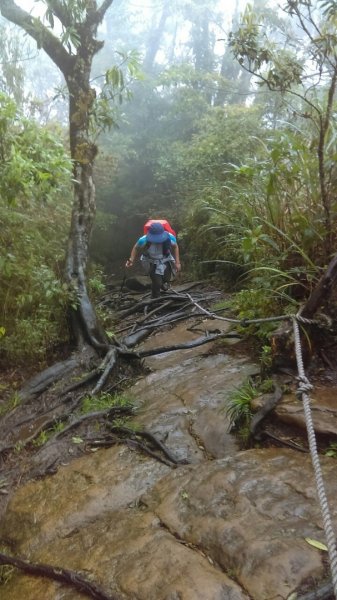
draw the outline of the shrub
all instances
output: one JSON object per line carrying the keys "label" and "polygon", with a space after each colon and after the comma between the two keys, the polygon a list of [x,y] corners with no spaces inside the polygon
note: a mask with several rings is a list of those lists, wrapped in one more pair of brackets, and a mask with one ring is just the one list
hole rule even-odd
{"label": "shrub", "polygon": [[0,163],[0,274],[1,278],[0,299],[1,311],[0,315],[1,339],[0,361],[4,364],[40,361],[45,360],[50,347],[68,337],[65,315],[65,307],[69,299],[69,292],[60,277],[70,218],[71,196],[70,189],[71,163],[62,144],[60,135],[22,117],[18,111],[13,101],[0,93],[0,150],[2,159]]}

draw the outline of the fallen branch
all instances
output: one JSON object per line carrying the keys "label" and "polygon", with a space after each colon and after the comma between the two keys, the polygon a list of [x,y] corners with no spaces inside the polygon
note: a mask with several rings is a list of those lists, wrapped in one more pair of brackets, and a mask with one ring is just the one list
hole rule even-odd
{"label": "fallen branch", "polygon": [[145,339],[152,333],[153,329],[153,328],[148,327],[150,328],[142,328],[122,338],[121,343],[121,344],[127,346],[125,347],[131,348],[135,346],[139,343]]}
{"label": "fallen branch", "polygon": [[159,311],[157,310],[162,310],[167,308],[173,304],[173,302],[174,301],[170,300],[166,302],[165,301],[163,305],[157,306],[153,309],[144,316],[136,321],[136,325],[140,325],[141,324],[145,321],[151,316],[157,313]]}
{"label": "fallen branch", "polygon": [[[144,309],[145,307],[160,304],[162,308],[164,302],[168,301],[168,300],[176,302],[182,301],[186,302],[188,300],[192,303],[194,302],[193,298],[188,294],[175,292],[176,293],[165,293],[165,296],[160,296],[162,297],[152,299],[150,298],[140,301],[130,308],[122,311],[119,314],[120,317],[124,318],[129,316]],[[199,302],[203,302],[213,300],[218,294],[213,293],[209,293],[201,296],[198,299]]]}
{"label": "fallen branch", "polygon": [[[149,298],[144,300],[144,299],[138,302],[131,307],[127,309],[120,311],[119,315],[121,318],[125,318],[133,314],[142,310],[147,306],[152,306],[160,304],[162,305],[163,303],[163,297],[158,297],[160,298],[152,298],[154,299]],[[177,297],[172,297],[174,298],[169,298],[172,299],[177,299]],[[164,298],[167,299],[167,297]]]}
{"label": "fallen branch", "polygon": [[[189,349],[205,344],[209,343],[218,339],[225,338],[240,338],[241,336],[237,333],[221,333],[203,337],[184,344],[179,344],[172,346],[166,346],[137,352],[133,355],[136,357],[142,358],[147,356],[151,356],[168,352],[170,352],[182,349]],[[127,353],[123,350],[118,351],[122,354],[126,354]]]}
{"label": "fallen branch", "polygon": [[263,434],[268,437],[284,446],[294,449],[303,453],[308,453],[308,450],[305,449],[290,441],[280,438],[266,430],[263,430]]}
{"label": "fallen branch", "polygon": [[0,564],[5,565],[11,565],[33,576],[48,578],[69,585],[73,587],[82,593],[87,595],[96,600],[118,600],[118,598],[115,594],[111,595],[106,594],[100,587],[84,578],[76,572],[68,569],[65,569],[41,563],[36,564],[30,562],[30,561],[0,553]]}

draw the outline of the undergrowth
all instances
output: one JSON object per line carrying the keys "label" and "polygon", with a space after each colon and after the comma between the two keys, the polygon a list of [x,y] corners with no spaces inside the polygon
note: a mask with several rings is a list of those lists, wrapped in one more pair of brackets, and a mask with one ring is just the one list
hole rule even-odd
{"label": "undergrowth", "polygon": [[262,394],[272,392],[274,385],[273,381],[270,379],[254,382],[250,378],[239,387],[231,392],[225,411],[230,423],[229,430],[237,433],[243,445],[247,445],[250,437],[250,425],[253,414],[252,403],[255,398]]}
{"label": "undergrowth", "polygon": [[87,395],[83,398],[80,413],[85,414],[96,411],[101,411],[109,408],[118,407],[129,407],[131,411],[133,407],[133,401],[127,396],[123,394],[112,394],[105,392],[103,392],[98,395],[94,396]]}

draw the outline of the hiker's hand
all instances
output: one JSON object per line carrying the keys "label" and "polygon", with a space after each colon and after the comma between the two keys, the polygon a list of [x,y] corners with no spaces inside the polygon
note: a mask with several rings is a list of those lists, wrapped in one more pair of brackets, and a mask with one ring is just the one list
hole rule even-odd
{"label": "hiker's hand", "polygon": [[126,262],[125,266],[128,268],[132,266],[133,265],[133,261],[130,257]]}
{"label": "hiker's hand", "polygon": [[180,262],[176,262],[175,265],[177,272],[180,272],[181,270],[181,266]]}

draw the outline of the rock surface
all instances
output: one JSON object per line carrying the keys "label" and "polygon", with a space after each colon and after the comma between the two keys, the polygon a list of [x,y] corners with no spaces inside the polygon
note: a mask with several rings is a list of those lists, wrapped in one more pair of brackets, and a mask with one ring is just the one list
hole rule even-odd
{"label": "rock surface", "polygon": [[[124,600],[285,600],[305,583],[315,583],[327,577],[326,553],[308,544],[305,537],[325,542],[310,456],[287,449],[274,448],[240,451],[236,440],[228,431],[229,425],[226,408],[231,392],[258,369],[245,355],[227,353],[223,350],[206,356],[209,346],[146,359],[152,371],[129,390],[140,407],[136,422],[158,436],[178,458],[189,459],[190,464],[173,469],[125,447],[117,447],[88,453],[64,466],[54,475],[22,486],[12,499],[0,528],[0,537],[11,549],[12,553],[36,561],[73,569],[94,580],[108,593]],[[51,581],[16,573],[0,590],[0,597],[9,600],[79,600],[88,596]],[[323,456],[321,462],[334,524],[337,529],[337,506],[333,503],[337,493],[337,460]],[[155,347],[200,336],[200,332],[188,332],[181,326],[151,338],[143,345]],[[276,410],[291,413],[293,404],[288,400]],[[336,404],[331,397],[330,409],[336,411]],[[202,326],[207,329],[210,324],[205,321]]]}

